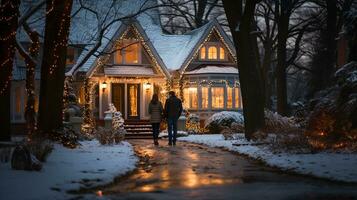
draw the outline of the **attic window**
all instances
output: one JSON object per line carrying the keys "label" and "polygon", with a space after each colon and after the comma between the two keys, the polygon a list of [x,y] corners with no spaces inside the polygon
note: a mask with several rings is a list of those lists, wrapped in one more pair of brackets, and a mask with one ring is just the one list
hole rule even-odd
{"label": "attic window", "polygon": [[212,42],[207,44],[202,47],[201,48],[199,54],[200,52],[199,59],[202,60],[226,60],[226,56],[225,49],[222,47],[221,47],[219,43],[212,43]]}
{"label": "attic window", "polygon": [[212,59],[216,60],[217,58],[217,48],[214,46],[210,46],[208,49],[208,59],[210,60],[214,60]]}
{"label": "attic window", "polygon": [[136,64],[140,63],[140,44],[132,40],[124,40],[123,44],[118,46],[117,48],[120,48],[116,51],[115,56],[115,63],[118,64]]}
{"label": "attic window", "polygon": [[200,59],[202,59],[202,60],[206,58],[206,50],[205,46],[203,46],[200,51]]}

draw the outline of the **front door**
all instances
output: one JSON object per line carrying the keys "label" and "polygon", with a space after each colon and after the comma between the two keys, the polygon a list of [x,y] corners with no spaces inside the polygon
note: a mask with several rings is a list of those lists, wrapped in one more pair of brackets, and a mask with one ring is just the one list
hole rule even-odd
{"label": "front door", "polygon": [[125,96],[124,88],[125,85],[121,83],[112,83],[112,103],[113,103],[117,110],[121,112],[124,117],[125,113],[125,104],[124,99],[125,101]]}
{"label": "front door", "polygon": [[127,91],[128,115],[128,119],[139,119],[140,117],[140,84],[128,84],[127,87]]}

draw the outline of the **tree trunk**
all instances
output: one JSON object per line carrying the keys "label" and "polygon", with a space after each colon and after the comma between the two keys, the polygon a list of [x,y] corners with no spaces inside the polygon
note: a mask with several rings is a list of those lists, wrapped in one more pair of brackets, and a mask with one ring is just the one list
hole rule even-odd
{"label": "tree trunk", "polygon": [[38,123],[39,130],[43,133],[48,133],[63,126],[63,96],[66,60],[66,56],[70,22],[70,14],[73,0],[47,0],[46,5],[47,3],[46,9],[48,13],[46,16],[46,20],[43,57],[41,68],[40,101]]}
{"label": "tree trunk", "polygon": [[11,82],[12,72],[14,61],[16,36],[16,32],[17,28],[19,13],[19,8],[20,0],[2,0],[0,3],[0,141],[7,141],[11,139],[11,131],[10,108],[10,104]]}
{"label": "tree trunk", "polygon": [[337,35],[337,0],[326,0],[327,8],[327,20],[326,39],[327,51],[326,60],[327,58],[326,67],[327,75],[326,86],[330,86],[332,82],[334,71],[336,70],[337,50],[337,39],[336,41]]}
{"label": "tree trunk", "polygon": [[264,45],[264,54],[262,66],[262,74],[264,86],[265,94],[265,107],[271,110],[272,108],[272,98],[271,100],[272,92],[272,88],[273,76],[272,78],[270,71],[271,73],[272,53],[272,40],[271,42],[269,38]]}
{"label": "tree trunk", "polygon": [[249,141],[252,137],[252,134],[256,131],[264,128],[264,90],[260,70],[258,67],[254,47],[254,43],[253,39],[257,38],[251,35],[251,31],[255,8],[257,2],[254,0],[246,1],[244,11],[242,14],[242,1],[233,1],[223,0],[223,4],[236,48],[239,71],[239,75],[242,93],[243,105],[243,110],[245,122],[245,136]]}
{"label": "tree trunk", "polygon": [[288,1],[280,1],[280,13],[278,19],[278,33],[277,56],[277,67],[276,71],[277,87],[277,112],[285,117],[288,113],[287,94],[286,65],[287,60],[286,51],[286,44],[288,36],[289,22],[290,13],[288,10]]}
{"label": "tree trunk", "polygon": [[30,27],[26,24],[24,27],[32,42],[29,49],[30,57],[25,58],[25,60],[27,67],[26,82],[27,100],[25,112],[26,125],[29,137],[33,135],[36,129],[36,124],[35,103],[35,73],[36,63],[33,62],[32,58],[34,59],[38,57],[40,45],[39,44],[39,37],[38,33],[30,29]]}

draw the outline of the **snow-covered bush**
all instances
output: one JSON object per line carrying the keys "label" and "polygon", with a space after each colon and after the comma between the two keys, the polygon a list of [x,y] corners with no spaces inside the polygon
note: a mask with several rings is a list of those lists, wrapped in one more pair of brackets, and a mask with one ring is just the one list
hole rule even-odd
{"label": "snow-covered bush", "polygon": [[230,127],[234,133],[243,133],[244,131],[244,124],[235,122],[234,121],[231,125],[231,127]]}
{"label": "snow-covered bush", "polygon": [[277,113],[272,112],[268,110],[265,110],[265,126],[264,131],[270,133],[279,133],[288,131],[293,130],[298,128],[298,127],[294,121],[293,118],[290,118],[282,116]]}
{"label": "snow-covered bush", "polygon": [[124,140],[126,131],[123,129],[116,130],[112,129],[110,130],[99,127],[95,134],[97,139],[100,143],[100,144],[105,145],[119,144],[120,142]]}
{"label": "snow-covered bush", "polygon": [[216,134],[220,133],[223,129],[224,126],[229,127],[231,127],[231,125],[234,121],[235,122],[239,124],[244,124],[244,120],[243,116],[239,112],[227,111],[223,111],[221,112],[213,114],[209,119],[208,118],[205,124],[205,128],[208,129],[209,133]]}
{"label": "snow-covered bush", "polygon": [[110,145],[115,143],[116,144],[120,143],[125,137],[126,131],[124,128],[124,120],[122,116],[121,112],[117,111],[114,105],[115,104],[110,103],[108,113],[109,111],[112,115],[112,129],[108,130],[105,129],[101,127],[99,127],[95,134],[99,142],[103,145],[109,144]]}

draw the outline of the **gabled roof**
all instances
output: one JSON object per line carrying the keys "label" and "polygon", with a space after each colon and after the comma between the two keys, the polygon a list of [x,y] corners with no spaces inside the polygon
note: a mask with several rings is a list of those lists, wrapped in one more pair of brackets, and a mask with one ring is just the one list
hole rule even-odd
{"label": "gabled roof", "polygon": [[198,41],[197,40],[192,48],[193,49],[188,49],[189,53],[187,57],[184,59],[182,64],[179,69],[179,72],[182,76],[188,66],[191,62],[194,57],[195,57],[207,38],[208,38],[213,31],[214,31],[219,35],[221,39],[223,44],[225,45],[229,52],[236,61],[236,53],[234,45],[232,41],[216,20],[214,20],[212,21],[205,26],[207,26]]}
{"label": "gabled roof", "polygon": [[[99,19],[90,11],[80,8],[79,0],[74,0],[72,14],[76,13],[75,17],[72,17],[69,44],[84,44],[85,48],[70,71],[65,75],[69,76],[73,74],[73,69],[80,67],[76,72],[82,72],[87,74],[87,76],[91,75],[97,64],[103,61],[101,56],[96,53],[90,57],[83,65],[79,66],[88,53],[93,47],[96,42],[97,34],[97,27],[100,22],[109,22],[116,18],[121,17],[134,16],[128,20],[140,33],[147,45],[155,60],[163,73],[168,77],[170,76],[169,71],[179,70],[181,75],[198,51],[202,44],[212,31],[216,31],[221,38],[229,51],[235,56],[235,49],[232,42],[221,27],[216,20],[214,20],[199,28],[185,34],[179,35],[172,35],[164,34],[161,27],[159,10],[151,7],[157,6],[157,0],[122,0],[118,1],[108,0],[89,0],[83,1],[87,7],[98,11]],[[102,52],[107,49],[112,47],[117,38],[125,31],[129,24],[118,21],[110,25],[101,39],[101,44],[97,51]],[[42,8],[37,14],[30,18],[30,26],[43,34],[44,28],[44,16],[45,8]],[[22,41],[28,40],[27,35],[20,29],[19,34],[16,36]],[[137,14],[140,9],[145,9],[147,8],[153,8],[139,14]],[[21,12],[25,12],[25,7],[23,7]],[[108,17],[103,14],[109,13]]]}

